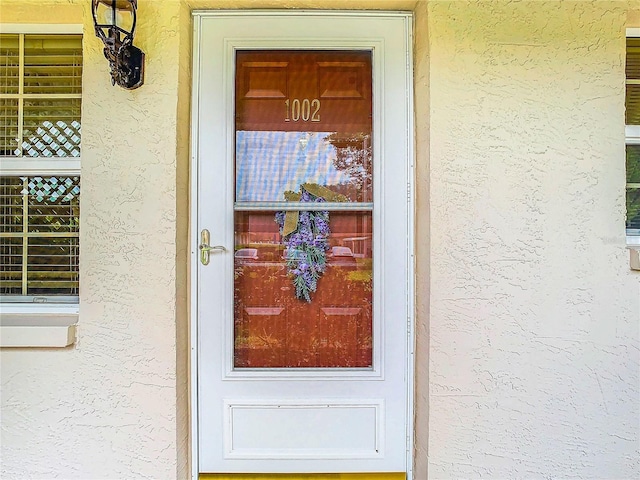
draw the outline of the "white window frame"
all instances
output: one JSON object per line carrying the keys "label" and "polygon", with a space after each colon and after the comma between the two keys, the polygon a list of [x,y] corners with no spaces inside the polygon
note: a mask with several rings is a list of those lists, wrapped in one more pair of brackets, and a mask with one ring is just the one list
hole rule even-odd
{"label": "white window frame", "polygon": [[[65,347],[75,342],[76,328],[79,312],[79,301],[63,303],[3,302],[0,298],[0,347]],[[80,176],[82,151],[79,157],[59,159],[12,157],[0,157],[0,170],[3,176],[44,176],[57,175]],[[0,34],[84,34],[83,24],[12,24],[0,23]]]}

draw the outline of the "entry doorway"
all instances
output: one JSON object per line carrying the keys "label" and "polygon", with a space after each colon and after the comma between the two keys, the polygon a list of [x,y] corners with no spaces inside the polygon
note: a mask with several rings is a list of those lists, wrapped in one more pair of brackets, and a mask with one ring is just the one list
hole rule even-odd
{"label": "entry doorway", "polygon": [[411,15],[402,13],[279,12],[196,12],[194,45],[192,202],[193,368],[195,466],[200,473],[253,473],[407,472],[410,477],[412,430],[413,241]]}

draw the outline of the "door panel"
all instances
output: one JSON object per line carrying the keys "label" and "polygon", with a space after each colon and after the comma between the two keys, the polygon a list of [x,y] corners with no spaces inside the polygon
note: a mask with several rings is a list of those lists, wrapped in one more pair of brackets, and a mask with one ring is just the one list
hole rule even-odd
{"label": "door panel", "polygon": [[198,437],[198,467],[200,472],[408,472],[410,424],[409,356],[411,311],[410,220],[410,84],[409,47],[410,17],[403,14],[255,13],[196,13],[194,108],[194,194],[197,198],[193,232],[195,261],[202,230],[209,229],[212,249],[208,264],[194,263],[196,342]]}

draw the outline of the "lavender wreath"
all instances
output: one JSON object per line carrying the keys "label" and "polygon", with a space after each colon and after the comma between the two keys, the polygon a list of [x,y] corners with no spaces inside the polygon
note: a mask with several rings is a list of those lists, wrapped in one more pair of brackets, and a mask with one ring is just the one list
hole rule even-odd
{"label": "lavender wreath", "polygon": [[[293,278],[296,298],[311,302],[311,294],[317,290],[318,281],[326,269],[326,253],[329,248],[328,238],[330,234],[329,219],[329,211],[314,211],[286,212],[282,211],[276,213],[275,220],[278,224],[285,248],[285,259],[289,275]],[[294,192],[285,192],[285,199],[305,202],[347,201],[346,197],[335,193],[328,189],[314,184],[302,184],[299,194]]]}

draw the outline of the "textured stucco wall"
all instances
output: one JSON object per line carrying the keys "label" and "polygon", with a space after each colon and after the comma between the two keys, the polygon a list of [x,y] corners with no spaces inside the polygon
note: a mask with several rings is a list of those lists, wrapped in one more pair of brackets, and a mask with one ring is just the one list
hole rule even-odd
{"label": "textured stucco wall", "polygon": [[176,275],[178,280],[176,284],[177,332],[176,340],[177,362],[176,366],[177,394],[176,404],[177,416],[177,479],[187,479],[190,472],[190,427],[189,356],[190,352],[189,335],[190,328],[189,319],[189,286],[187,282],[189,275],[189,190],[190,128],[192,25],[190,8],[184,3],[179,6],[179,14],[175,20],[179,37],[179,50],[177,104],[177,142],[176,183],[177,187],[176,202]]}
{"label": "textured stucco wall", "polygon": [[99,40],[93,36],[87,0],[0,0],[0,22],[86,23],[83,123],[82,302],[77,345],[63,350],[2,350],[1,478],[186,478],[188,467],[188,338],[187,305],[188,139],[191,30],[189,8],[340,8],[415,9],[416,17],[415,45],[417,258],[416,478],[452,478],[530,478],[534,477],[639,478],[638,277],[630,273],[624,244],[623,35],[625,2],[417,2],[413,0],[140,0],[140,24],[136,43],[147,53],[146,85],[133,93],[111,86]]}
{"label": "textured stucco wall", "polygon": [[417,213],[415,220],[415,244],[416,248],[415,285],[416,294],[415,303],[415,348],[414,409],[414,474],[416,479],[426,479],[428,471],[429,398],[429,307],[430,299],[429,290],[430,252],[429,178],[430,77],[429,36],[427,2],[420,2],[414,12],[414,80],[415,164],[415,209]]}
{"label": "textured stucco wall", "polygon": [[631,27],[638,28],[640,27],[640,1],[636,0],[634,4],[630,8],[627,14],[627,27]]}
{"label": "textured stucco wall", "polygon": [[[76,346],[61,350],[2,350],[2,358],[2,478],[57,478],[72,479],[177,478],[178,463],[186,468],[186,354],[177,363],[176,340],[177,311],[183,309],[178,324],[186,332],[186,227],[184,218],[177,222],[177,207],[185,215],[187,202],[188,122],[188,46],[186,60],[180,57],[190,41],[190,12],[177,1],[140,1],[137,43],[147,54],[145,86],[131,93],[111,85],[101,42],[94,36],[88,0],[1,0],[1,22],[48,23],[85,23],[83,98],[80,319]],[[187,353],[186,336],[182,333],[180,349]],[[183,102],[178,111],[178,87],[187,93],[179,98]],[[180,179],[177,174],[177,162],[183,165]],[[176,246],[178,237],[182,238],[181,253]],[[177,300],[177,292],[182,292],[182,306]],[[176,375],[178,367],[181,377],[178,389]]]}
{"label": "textured stucco wall", "polygon": [[306,2],[274,1],[140,0],[136,44],[146,52],[145,86],[129,93],[111,85],[100,41],[94,36],[88,0],[1,0],[0,23],[83,23],[85,30],[84,49],[81,252],[81,306],[77,344],[64,350],[6,349],[1,351],[2,424],[0,477],[9,478],[121,479],[126,478],[187,478],[189,469],[188,362],[188,191],[191,24],[191,8],[284,8],[292,6],[311,8],[364,8],[404,9],[413,7],[415,0],[386,0],[379,2],[310,1]]}
{"label": "textured stucco wall", "polygon": [[429,7],[430,65],[430,267],[430,318],[429,477],[438,478],[639,478],[639,278],[629,270],[624,233],[624,2],[430,2]]}

